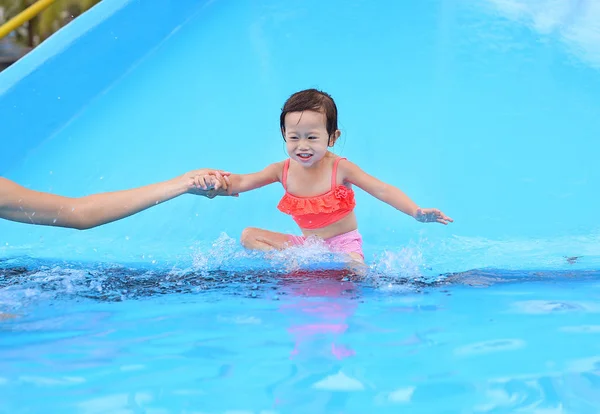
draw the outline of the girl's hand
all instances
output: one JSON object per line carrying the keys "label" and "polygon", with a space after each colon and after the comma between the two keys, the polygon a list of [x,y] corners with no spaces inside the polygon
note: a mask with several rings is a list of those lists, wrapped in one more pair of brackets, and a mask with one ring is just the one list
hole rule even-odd
{"label": "girl's hand", "polygon": [[217,196],[221,196],[230,195],[236,197],[240,194],[229,194],[230,184],[229,175],[232,173],[219,170],[201,169],[186,174],[188,182],[188,192],[197,195],[201,195],[211,199]]}
{"label": "girl's hand", "polygon": [[185,174],[181,177],[185,182],[187,192],[193,194],[205,196],[209,198],[214,198],[219,190],[226,191],[228,187],[228,181],[225,177],[231,174],[225,171],[208,169],[201,169],[192,171]]}
{"label": "girl's hand", "polygon": [[453,222],[453,220],[438,209],[430,208],[424,209],[418,208],[415,218],[416,220],[424,223],[431,222],[435,222],[440,223],[446,225],[450,222]]}
{"label": "girl's hand", "polygon": [[206,175],[199,178],[199,182],[203,182],[204,188],[208,190],[206,194],[207,198],[211,199],[219,195],[227,194],[228,184],[224,177],[217,173],[214,175]]}
{"label": "girl's hand", "polygon": [[221,175],[217,173],[213,175],[204,176],[204,180],[209,190],[206,196],[211,199],[217,196],[228,196],[239,197],[239,194],[231,194],[230,188],[231,184],[229,178],[229,173],[226,175]]}

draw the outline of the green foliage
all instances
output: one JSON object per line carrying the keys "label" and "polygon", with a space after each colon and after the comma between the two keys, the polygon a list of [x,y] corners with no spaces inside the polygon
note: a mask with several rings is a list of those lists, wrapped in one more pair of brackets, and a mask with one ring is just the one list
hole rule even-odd
{"label": "green foliage", "polygon": [[[27,24],[16,31],[16,40],[27,45],[34,46],[40,43],[70,21],[90,8],[102,0],[57,0],[56,2],[41,13],[37,17]],[[15,16],[37,0],[0,0],[0,9],[3,9],[3,19],[0,19],[0,24]]]}

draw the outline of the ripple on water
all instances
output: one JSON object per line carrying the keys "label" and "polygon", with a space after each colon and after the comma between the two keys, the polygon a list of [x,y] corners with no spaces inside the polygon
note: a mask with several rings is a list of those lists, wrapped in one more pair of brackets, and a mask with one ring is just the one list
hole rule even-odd
{"label": "ripple on water", "polygon": [[566,301],[554,300],[530,300],[528,301],[518,301],[513,303],[512,306],[515,311],[519,313],[530,314],[543,314],[560,313],[575,312],[596,313],[600,311],[600,306],[597,304],[585,302]]}
{"label": "ripple on water", "polygon": [[600,325],[582,325],[578,326],[568,326],[560,327],[559,330],[563,332],[572,333],[600,333]]}
{"label": "ripple on water", "polygon": [[513,351],[525,347],[526,343],[525,341],[518,339],[496,339],[494,340],[484,341],[471,344],[455,349],[455,354],[463,356],[487,354],[496,352]]}
{"label": "ripple on water", "polygon": [[326,390],[333,391],[360,391],[364,390],[364,386],[361,382],[356,379],[349,377],[341,371],[333,375],[328,376],[325,378],[315,383],[312,387],[316,389]]}

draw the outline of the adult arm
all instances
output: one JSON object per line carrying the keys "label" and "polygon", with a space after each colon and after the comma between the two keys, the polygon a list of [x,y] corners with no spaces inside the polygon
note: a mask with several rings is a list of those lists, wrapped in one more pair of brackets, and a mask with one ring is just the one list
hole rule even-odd
{"label": "adult arm", "polygon": [[0,177],[0,218],[23,223],[64,227],[84,230],[112,222],[132,215],[186,193],[202,195],[213,198],[215,190],[207,190],[200,177],[213,173],[218,176],[226,189],[227,184],[221,177],[229,173],[206,169],[202,169],[189,172],[173,179],[137,188],[120,191],[96,194],[78,198],[63,197],[58,195],[31,190],[21,186],[7,179]]}

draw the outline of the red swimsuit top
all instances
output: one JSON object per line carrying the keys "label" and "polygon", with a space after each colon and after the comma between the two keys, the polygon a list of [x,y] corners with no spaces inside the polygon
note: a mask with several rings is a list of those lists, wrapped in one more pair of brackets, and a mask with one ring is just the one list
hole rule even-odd
{"label": "red swimsuit top", "polygon": [[336,185],[337,168],[340,161],[346,158],[337,158],[334,163],[332,177],[331,189],[326,193],[318,196],[308,197],[298,197],[289,193],[286,185],[290,159],[285,160],[282,178],[282,183],[286,191],[277,208],[284,213],[291,215],[300,228],[309,229],[316,229],[325,227],[340,220],[352,212],[355,206],[354,190],[344,185]]}

